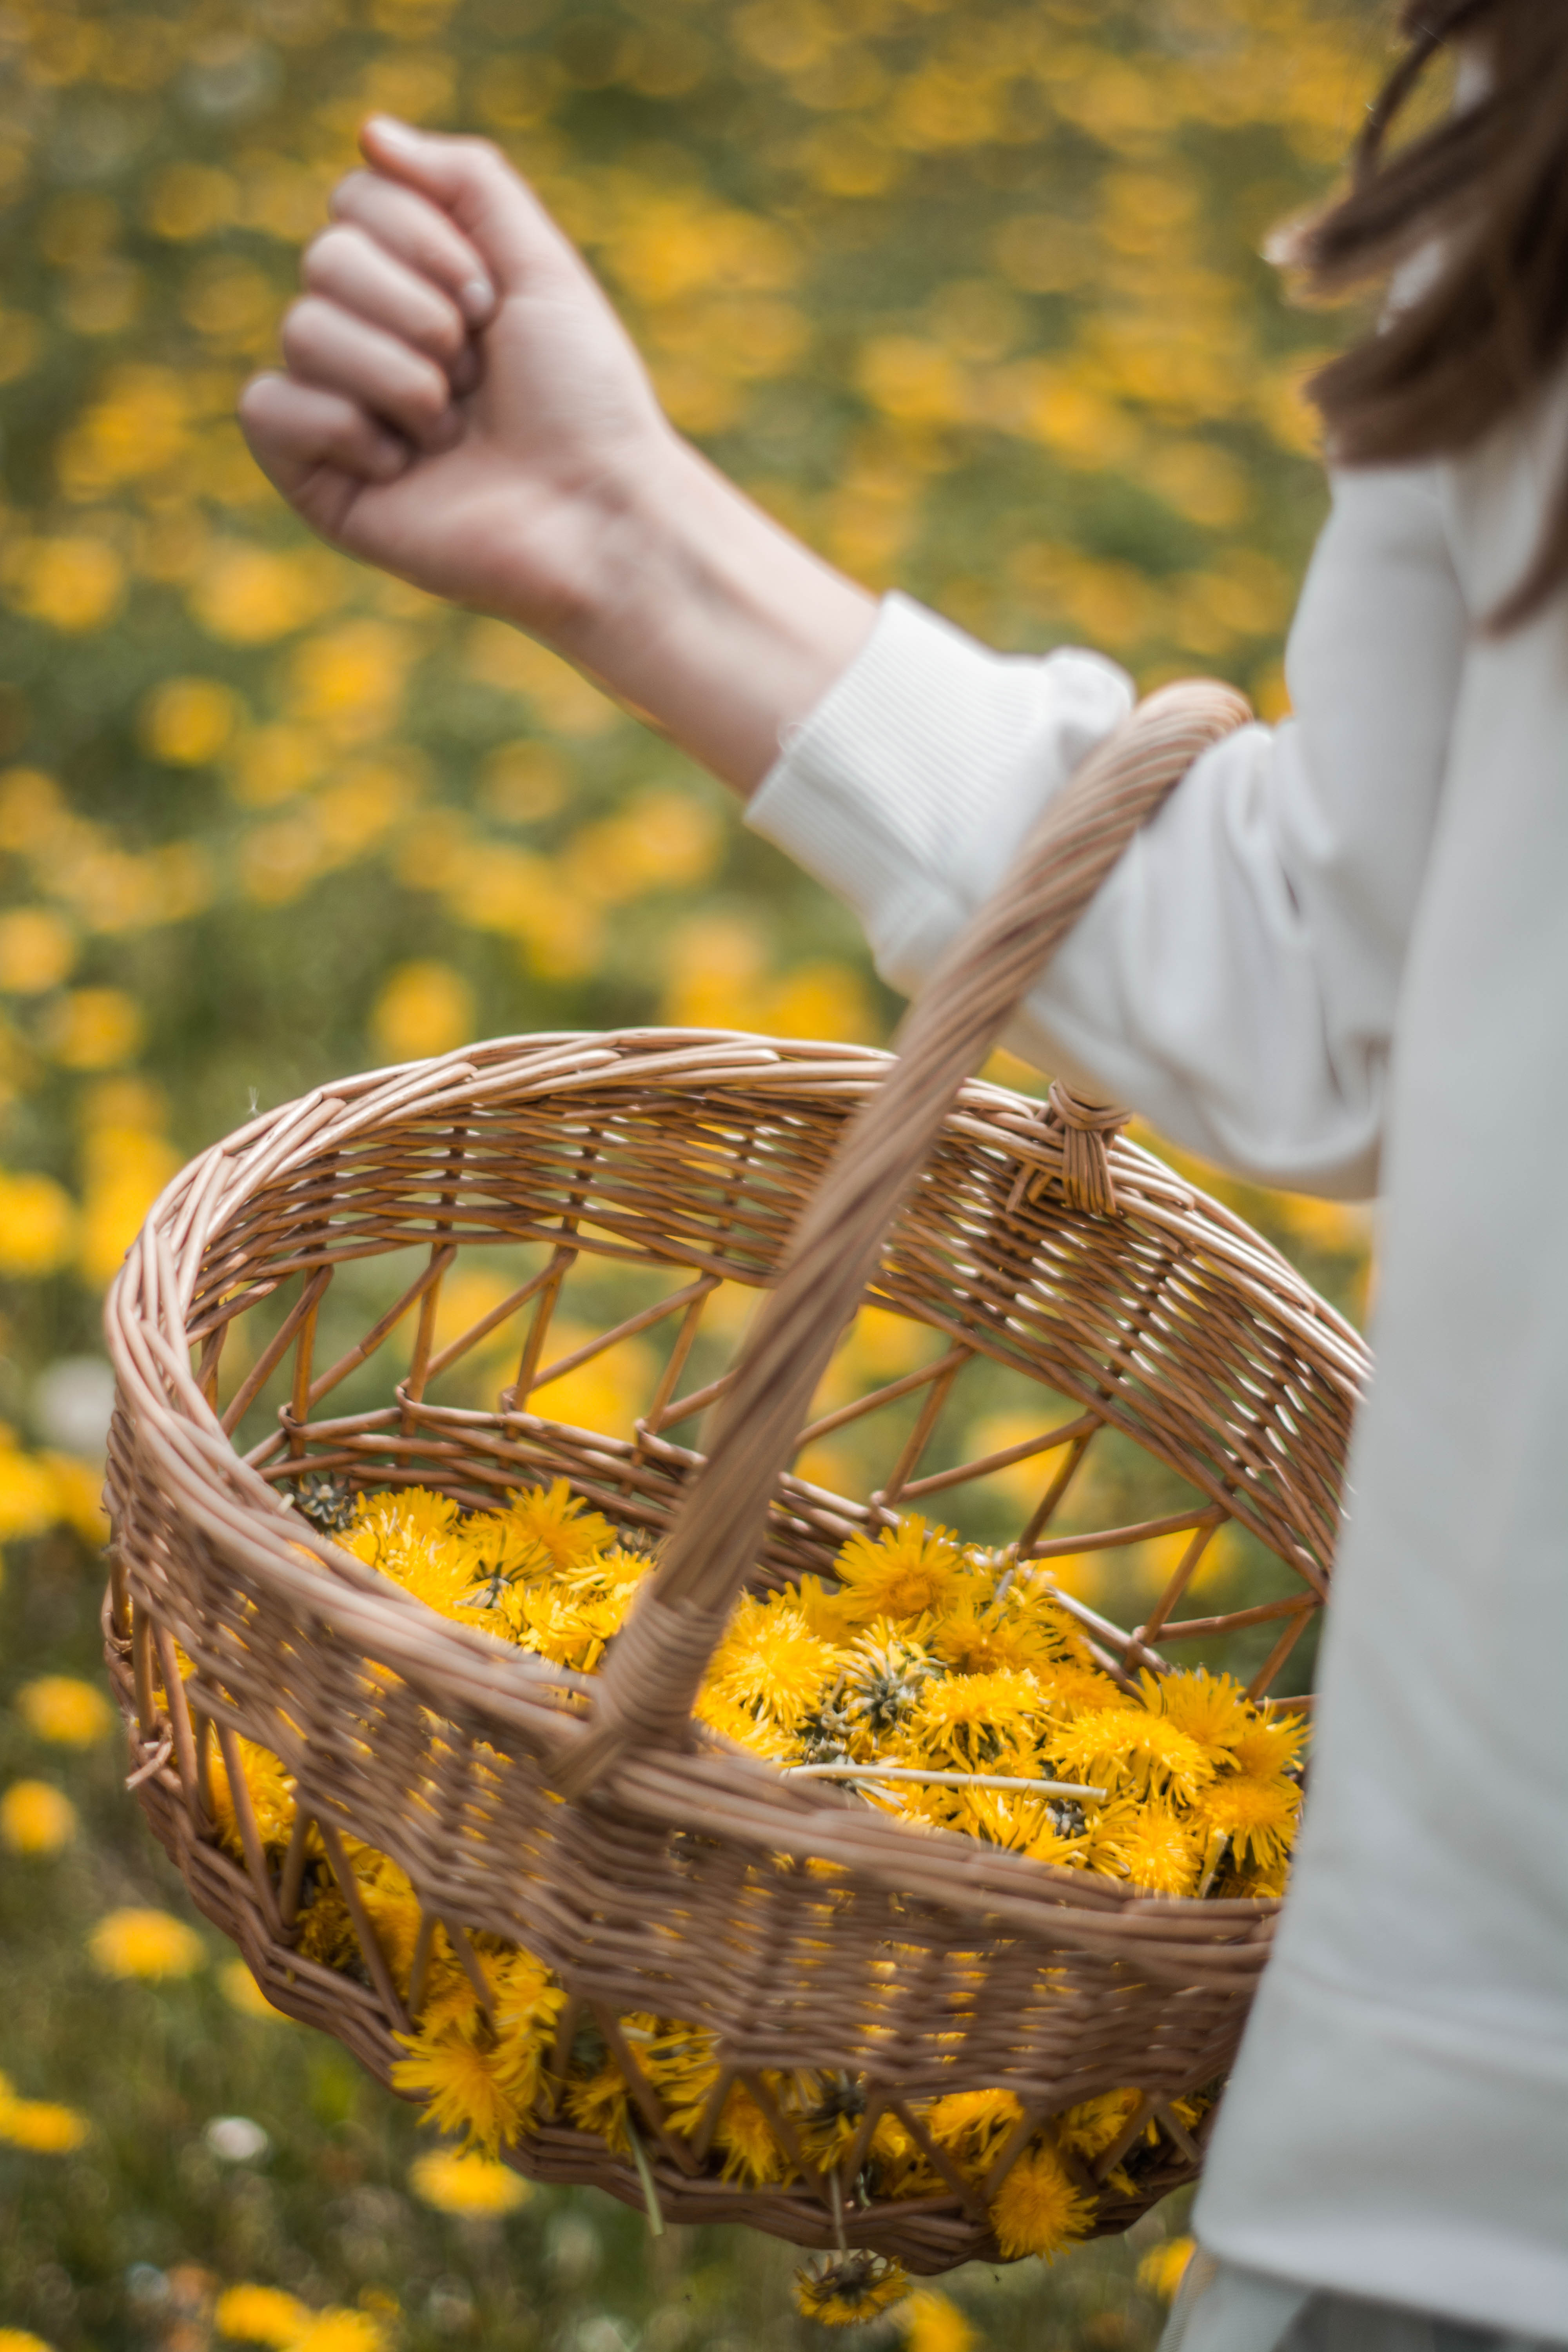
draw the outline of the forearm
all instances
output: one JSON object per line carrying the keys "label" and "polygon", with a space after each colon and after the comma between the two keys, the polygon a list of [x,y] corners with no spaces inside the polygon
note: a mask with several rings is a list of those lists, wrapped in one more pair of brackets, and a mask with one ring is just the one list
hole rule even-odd
{"label": "forearm", "polygon": [[652,449],[635,486],[610,497],[584,539],[578,590],[564,600],[553,638],[560,649],[743,795],[749,795],[777,759],[783,730],[805,719],[862,649],[875,623],[877,601],[780,527],[673,432]]}

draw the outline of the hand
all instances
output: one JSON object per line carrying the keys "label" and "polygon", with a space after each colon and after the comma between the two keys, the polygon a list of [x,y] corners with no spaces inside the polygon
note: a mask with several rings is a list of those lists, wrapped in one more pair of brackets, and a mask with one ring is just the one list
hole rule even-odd
{"label": "hand", "polygon": [[377,117],[361,133],[370,170],[350,174],[332,196],[333,223],[306,252],[303,295],[283,323],[284,372],[258,374],[241,394],[240,422],[258,462],[308,524],[333,543],[433,593],[500,614],[556,646],[731,782],[749,789],[774,761],[783,728],[805,717],[869,634],[872,601],[776,526],[683,442],[664,417],[642,362],[586,265],[498,151],[482,141],[426,134]]}
{"label": "hand", "polygon": [[674,442],[641,361],[585,264],[500,153],[484,142],[428,136],[380,118],[366,124],[361,143],[374,169],[353,173],[333,192],[332,221],[303,257],[304,294],[286,316],[281,338],[289,373],[256,376],[241,394],[240,422],[258,463],[305,520],[330,541],[437,594],[497,611],[548,635],[592,589],[595,545],[669,455]]}

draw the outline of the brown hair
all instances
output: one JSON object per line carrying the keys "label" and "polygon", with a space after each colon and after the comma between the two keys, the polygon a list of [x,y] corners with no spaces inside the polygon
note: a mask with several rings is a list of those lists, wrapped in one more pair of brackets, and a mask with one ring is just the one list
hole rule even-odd
{"label": "brown hair", "polygon": [[[1568,355],[1568,0],[1405,0],[1399,24],[1410,45],[1374,104],[1353,154],[1349,191],[1277,240],[1274,255],[1302,273],[1307,296],[1333,299],[1380,282],[1418,254],[1428,257],[1375,331],[1315,374],[1307,390],[1324,417],[1330,458],[1348,467],[1411,461],[1465,452],[1544,388]],[[1456,44],[1476,52],[1487,76],[1483,92],[1387,155],[1385,139],[1431,59]],[[1524,576],[1489,622],[1500,631],[1533,615],[1568,579],[1568,476],[1550,506],[1536,551]]]}

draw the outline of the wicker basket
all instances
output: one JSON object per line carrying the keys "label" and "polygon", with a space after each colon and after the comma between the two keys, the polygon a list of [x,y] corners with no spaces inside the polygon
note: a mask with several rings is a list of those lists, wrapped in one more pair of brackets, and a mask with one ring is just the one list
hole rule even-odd
{"label": "wicker basket", "polygon": [[[363,1943],[363,1979],[315,1966],[293,1948],[308,1821],[337,1866],[344,1831],[393,1856],[460,1950],[474,1929],[524,1944],[568,1990],[561,2048],[590,2014],[626,2067],[659,2205],[675,2221],[743,2221],[805,2245],[865,2244],[929,2273],[995,2251],[986,2203],[1039,2119],[1112,2088],[1143,2092],[1136,2124],[1096,2166],[1097,2228],[1115,2231],[1196,2171],[1202,2151],[1169,2102],[1225,2075],[1272,1934],[1272,1903],[1159,1899],[943,1832],[920,1834],[819,1781],[796,1781],[689,1725],[692,1692],[741,1584],[826,1571],[851,1530],[1037,1454],[1041,1498],[1017,1533],[1035,1559],[1186,1530],[1180,1563],[1142,1627],[1122,1633],[1074,1602],[1105,1664],[1124,1679],[1184,1638],[1277,1619],[1259,1696],[1325,1596],[1347,1433],[1367,1361],[1361,1342],[1268,1246],[1058,1087],[1050,1109],[966,1076],[1128,839],[1199,751],[1246,714],[1226,688],[1186,686],[1148,702],[1058,800],[1001,898],[977,920],[905,1024],[903,1055],[689,1031],[531,1037],[345,1082],[262,1117],[186,1168],[157,1202],[110,1297],[107,1326],[120,1384],[110,1464],[113,1573],[104,1617],[110,1667],[132,1731],[141,1802],[202,1910],[235,1939],[273,2003],[338,2037],[384,2083],[411,2018],[344,1867],[337,1871]],[[482,1507],[522,1483],[559,1476],[624,1527],[663,1538],[658,1573],[592,1681],[436,1616],[285,1508],[307,1469],[372,1488],[421,1483]],[[831,2177],[803,2159],[783,2186],[738,2188],[668,2126],[617,2025],[649,2010],[707,2028],[766,2111],[759,2069],[838,2069],[866,2092],[862,2140],[889,2106],[919,2135],[912,2102],[952,2089],[1009,2088],[1025,2117],[979,2189],[934,2149],[942,2193],[919,2201],[857,2203],[860,2140]],[[633,1438],[618,1442],[528,1410],[552,1363],[550,1318],[569,1267],[598,1258],[674,1272],[669,1296],[571,1352],[578,1361],[663,1321],[675,1339]],[[854,1504],[792,1473],[821,1371],[862,1303],[930,1327],[947,1346],[830,1421],[923,1398],[879,1493]],[[1189,1512],[1136,1528],[1054,1536],[1050,1518],[1099,1430],[1125,1433],[1196,1492]],[[1003,1451],[922,1476],[921,1456],[968,1365],[1001,1365],[1069,1402],[1069,1417]],[[1233,1519],[1294,1572],[1289,1595],[1226,1617],[1178,1616],[1205,1544]],[[350,1353],[322,1367],[314,1343],[324,1294],[354,1260],[416,1252],[414,1278]],[[466,1254],[521,1242],[543,1246],[542,1268],[459,1337],[435,1344],[440,1286]],[[646,2201],[639,2170],[563,2122],[544,2120],[510,2154],[524,2172]],[[300,1824],[281,1872],[271,1870],[244,1800],[236,1735],[270,1748],[298,1780]],[[706,1305],[721,1282],[771,1291],[731,1370],[695,1391],[680,1386]],[[521,1368],[492,1413],[439,1402],[444,1375],[514,1317]],[[412,1368],[379,1409],[332,1417],[332,1392],[411,1318]],[[268,1299],[271,1331],[220,1419],[219,1358],[239,1318]],[[237,1795],[246,1867],[219,1849],[208,1799],[215,1738]],[[243,1459],[229,1435],[268,1380],[289,1379],[289,1404]],[[1135,2199],[1102,2186],[1137,2137]],[[710,1406],[709,1459],[673,1438]]]}

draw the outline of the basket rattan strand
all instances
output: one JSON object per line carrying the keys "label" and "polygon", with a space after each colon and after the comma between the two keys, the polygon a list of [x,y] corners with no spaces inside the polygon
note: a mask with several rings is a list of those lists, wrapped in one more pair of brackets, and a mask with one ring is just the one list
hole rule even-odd
{"label": "basket rattan strand", "polygon": [[[364,1839],[407,1870],[430,1925],[497,1933],[535,1952],[568,1988],[561,2048],[588,2016],[626,2055],[644,2149],[668,2219],[743,2221],[805,2245],[866,2244],[928,2273],[995,2251],[986,2201],[1037,2121],[1107,2089],[1142,2090],[1136,2198],[1103,2186],[1123,2146],[1096,2166],[1097,2228],[1121,2229],[1202,2160],[1168,2103],[1226,2074],[1273,1930],[1271,1903],[1164,1900],[946,1833],[919,1834],[820,1781],[801,1782],[690,1727],[688,1703],[738,1588],[827,1570],[847,1534],[1037,1454],[1043,1489],[1018,1538],[1031,1558],[1184,1532],[1179,1562],[1143,1626],[1123,1633],[1074,1602],[1105,1664],[1124,1678],[1195,1635],[1279,1620],[1253,1689],[1261,1696],[1326,1594],[1350,1418],[1367,1368],[1362,1343],[1266,1244],[1057,1087],[1049,1108],[967,1076],[1133,833],[1203,749],[1246,715],[1229,689],[1194,684],[1154,696],[1078,774],[904,1024],[901,1055],[710,1032],[531,1036],[342,1083],[263,1116],[184,1169],[156,1203],[110,1295],[106,1321],[120,1386],[108,1473],[113,1534],[104,1633],[143,1807],[201,1909],[235,1939],[273,2003],[334,2035],[384,2083],[409,2011],[363,1911],[358,1975],[317,1967],[295,1948],[305,1824]],[[315,1532],[286,1501],[305,1469],[369,1487],[424,1484],[479,1507],[522,1483],[561,1476],[624,1527],[662,1539],[659,1572],[592,1681],[439,1618]],[[1025,2121],[979,2189],[934,2151],[943,2192],[919,2201],[857,2203],[857,2147],[832,2178],[803,2161],[782,2186],[738,2187],[668,2126],[616,2024],[650,2010],[716,2033],[727,2074],[757,2086],[760,2069],[834,2069],[859,2082],[868,2121],[946,2090],[1006,2087]],[[855,1504],[796,1475],[813,1391],[847,1324],[867,1302],[929,1327],[947,1342],[931,1362],[842,1412],[865,1416],[912,1391],[923,1402],[878,1493]],[[1058,1537],[1051,1516],[1098,1431],[1123,1432],[1202,1498],[1173,1521]],[[1071,1407],[1023,1443],[925,1476],[921,1457],[964,1368],[1000,1364]],[[533,1391],[662,1320],[676,1335],[632,1439],[616,1440],[531,1412]],[[550,1321],[570,1267],[608,1259],[677,1274],[665,1299],[550,1360]],[[1205,1545],[1233,1519],[1294,1571],[1290,1595],[1224,1618],[1179,1614]],[[525,2173],[646,2200],[637,2169],[563,2120],[542,2120],[509,2155]],[[323,1299],[358,1260],[413,1253],[407,1286],[346,1354],[319,1362]],[[437,1346],[437,1303],[455,1264],[525,1243],[544,1261],[511,1295]],[[237,1734],[273,1750],[298,1781],[300,1824],[280,1871],[269,1866],[237,1770]],[[706,1307],[722,1283],[770,1292],[734,1367],[703,1389],[680,1386]],[[444,1376],[516,1318],[519,1370],[492,1413],[439,1402]],[[383,1406],[332,1417],[331,1393],[399,1328],[413,1330],[410,1369]],[[267,1336],[220,1416],[220,1357],[241,1318],[268,1301]],[[216,1742],[235,1790],[244,1864],[216,1842],[209,1778]],[[288,1392],[269,1431],[242,1456],[231,1436],[270,1380]],[[708,1459],[672,1436],[710,1406]]]}

